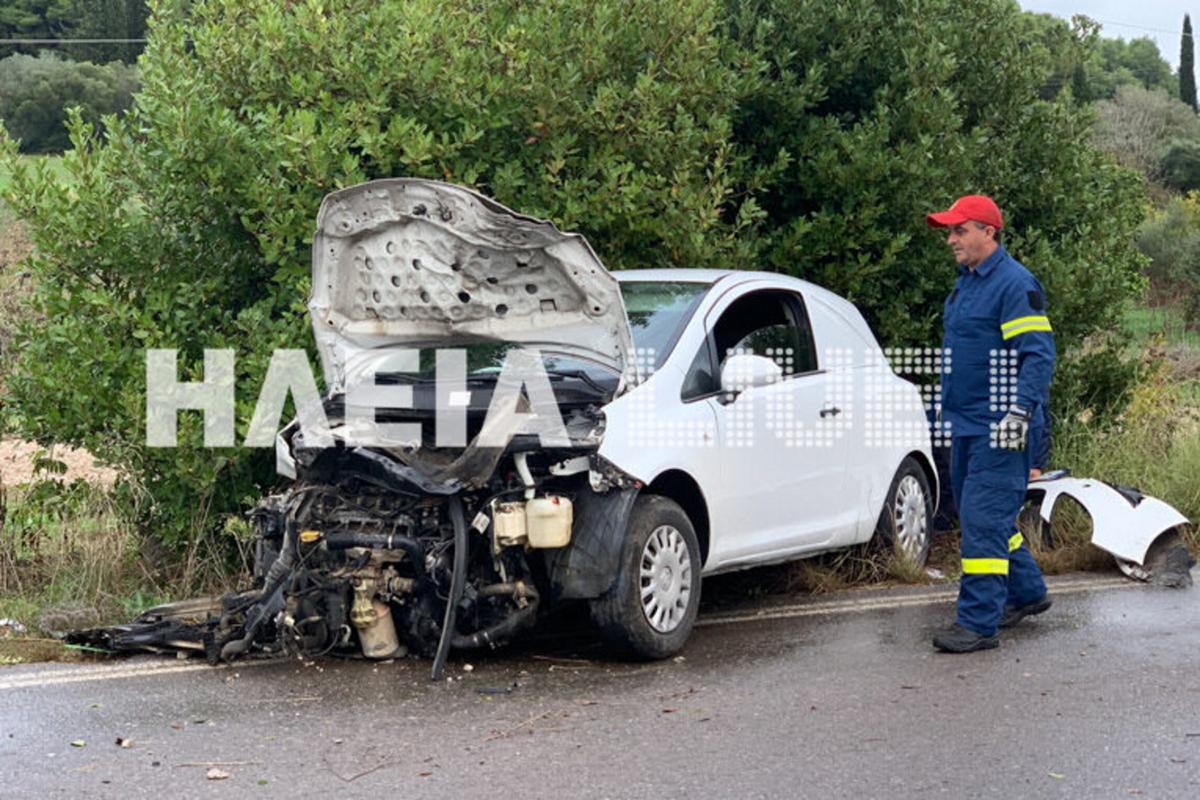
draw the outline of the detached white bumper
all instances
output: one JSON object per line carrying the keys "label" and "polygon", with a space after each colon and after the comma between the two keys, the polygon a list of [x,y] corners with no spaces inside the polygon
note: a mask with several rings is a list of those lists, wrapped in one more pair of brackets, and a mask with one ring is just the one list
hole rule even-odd
{"label": "detached white bumper", "polygon": [[1088,512],[1093,524],[1092,544],[1120,559],[1143,566],[1150,545],[1162,535],[1189,523],[1188,519],[1167,503],[1125,487],[1118,488],[1097,479],[1066,477],[1030,481],[1027,489],[1033,499],[1042,494],[1040,514],[1044,523],[1049,523],[1055,504],[1064,494],[1075,500]]}

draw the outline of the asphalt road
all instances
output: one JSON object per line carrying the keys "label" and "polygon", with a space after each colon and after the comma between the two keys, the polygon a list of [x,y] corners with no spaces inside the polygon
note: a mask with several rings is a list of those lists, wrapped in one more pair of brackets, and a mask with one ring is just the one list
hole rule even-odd
{"label": "asphalt road", "polygon": [[[426,662],[371,663],[340,661],[262,663],[223,668],[152,658],[93,665],[46,665],[0,668],[0,797],[347,797],[698,798],[813,797],[1200,798],[1200,638],[1197,590],[1156,590],[1114,577],[1055,580],[1056,607],[1005,636],[1001,649],[962,656],[935,654],[928,635],[950,616],[949,590],[871,591],[763,604],[707,616],[680,660],[649,664],[615,663],[571,636],[545,639],[514,653],[451,662],[450,679],[431,685]],[[205,778],[213,767],[229,775],[220,781]]]}

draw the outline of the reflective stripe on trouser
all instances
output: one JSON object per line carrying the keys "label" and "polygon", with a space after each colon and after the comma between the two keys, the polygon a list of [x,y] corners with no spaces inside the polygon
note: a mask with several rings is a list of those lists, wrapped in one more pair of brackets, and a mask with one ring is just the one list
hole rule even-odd
{"label": "reflective stripe on trouser", "polygon": [[963,566],[957,609],[958,623],[982,635],[994,635],[1006,604],[1023,605],[1039,599],[1047,593],[1041,573],[1022,538],[1014,534],[1017,516],[1024,501],[1028,475],[1029,452],[992,448],[989,435],[966,437],[953,437],[951,460],[951,482],[962,530],[961,550]]}

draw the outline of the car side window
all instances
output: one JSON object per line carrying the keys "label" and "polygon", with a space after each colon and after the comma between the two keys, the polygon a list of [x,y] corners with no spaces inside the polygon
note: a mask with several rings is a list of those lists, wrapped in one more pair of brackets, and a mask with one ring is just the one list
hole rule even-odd
{"label": "car side window", "polygon": [[[765,290],[748,294],[732,303],[721,315],[711,330],[710,337],[699,349],[685,378],[681,395],[684,401],[719,391],[720,368],[731,353],[750,353],[771,358],[779,365],[785,377],[815,371],[817,363],[811,330],[801,297],[797,294],[778,290]],[[715,348],[716,364],[712,362]]]}
{"label": "car side window", "polygon": [[730,348],[729,353],[746,353],[765,356],[772,359],[779,365],[785,376],[797,373],[795,355],[800,349],[799,331],[789,321],[760,328],[748,334]]}

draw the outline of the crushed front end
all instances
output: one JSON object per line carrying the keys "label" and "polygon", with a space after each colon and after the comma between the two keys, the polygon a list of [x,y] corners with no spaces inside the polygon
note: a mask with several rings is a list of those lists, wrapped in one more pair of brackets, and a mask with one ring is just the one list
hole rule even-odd
{"label": "crushed front end", "polygon": [[[606,404],[629,387],[625,372],[633,348],[620,290],[582,237],[515,213],[468,189],[430,181],[396,179],[355,186],[325,198],[313,247],[313,291],[309,307],[327,395],[301,407],[276,441],[277,467],[293,484],[266,498],[250,513],[257,535],[253,587],[218,599],[154,608],[128,625],[76,632],[70,640],[115,651],[202,651],[213,664],[245,656],[348,654],[383,660],[408,653],[433,657],[436,677],[451,649],[499,646],[533,624],[547,599],[602,593],[615,573],[620,533],[638,484],[598,456]],[[444,380],[441,355],[456,350],[457,373]],[[455,438],[438,434],[449,419]],[[359,402],[385,395],[392,402]]]}

